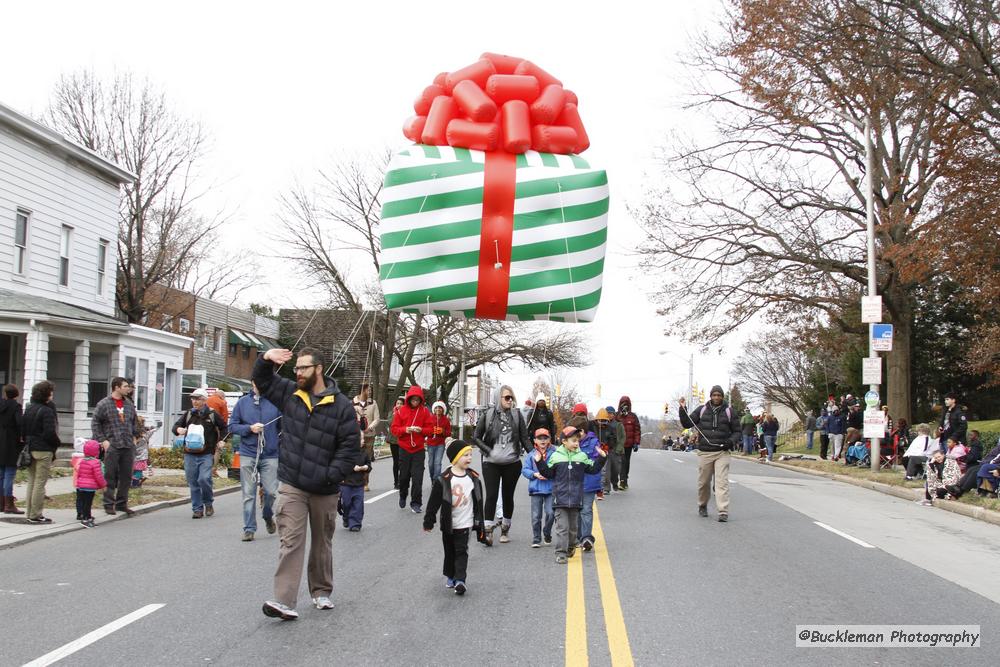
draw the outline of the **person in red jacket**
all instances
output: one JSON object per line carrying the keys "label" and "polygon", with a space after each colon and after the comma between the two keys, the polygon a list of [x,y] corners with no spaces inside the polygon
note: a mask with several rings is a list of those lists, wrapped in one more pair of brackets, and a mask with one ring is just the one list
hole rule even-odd
{"label": "person in red jacket", "polygon": [[83,445],[84,458],[78,462],[76,481],[76,503],[78,520],[86,527],[91,528],[95,527],[94,519],[92,513],[92,504],[97,491],[106,488],[107,483],[102,471],[101,463],[98,458],[100,451],[100,444],[94,440],[87,440]]}
{"label": "person in red jacket", "polygon": [[623,425],[626,435],[620,473],[620,484],[621,490],[627,490],[630,467],[630,460],[634,451],[638,451],[642,436],[641,424],[637,416],[632,411],[631,399],[627,396],[622,396],[620,400],[616,419]]}
{"label": "person in red jacket", "polygon": [[434,425],[432,417],[425,405],[423,392],[420,386],[414,385],[408,390],[405,404],[396,411],[390,429],[399,440],[399,507],[403,510],[406,506],[409,485],[410,507],[414,514],[422,513],[422,477],[424,470],[426,438],[432,434]]}
{"label": "person in red jacket", "polygon": [[451,423],[447,415],[447,405],[441,401],[436,401],[432,407],[432,429],[426,440],[426,445],[428,469],[431,484],[439,477],[442,471],[442,460],[445,447],[445,441],[451,434]]}

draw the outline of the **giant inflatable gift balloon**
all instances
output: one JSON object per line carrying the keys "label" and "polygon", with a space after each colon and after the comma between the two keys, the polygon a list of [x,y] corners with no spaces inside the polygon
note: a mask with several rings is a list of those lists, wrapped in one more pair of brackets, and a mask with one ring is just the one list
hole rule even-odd
{"label": "giant inflatable gift balloon", "polygon": [[419,94],[414,104],[415,116],[404,122],[404,135],[415,143],[394,155],[386,175],[383,193],[380,279],[389,309],[470,318],[591,322],[600,300],[606,244],[609,197],[606,174],[578,157],[590,144],[580,116],[577,97],[556,78],[530,61],[486,52],[475,64],[439,76]]}

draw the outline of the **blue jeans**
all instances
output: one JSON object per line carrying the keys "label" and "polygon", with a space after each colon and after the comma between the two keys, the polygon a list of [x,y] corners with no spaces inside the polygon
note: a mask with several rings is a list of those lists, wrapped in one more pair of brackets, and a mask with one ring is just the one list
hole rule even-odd
{"label": "blue jeans", "polygon": [[352,528],[356,527],[361,528],[364,516],[364,485],[350,486],[340,484],[340,509],[345,527]]}
{"label": "blue jeans", "polygon": [[814,431],[806,431],[806,448],[810,450],[813,448]]}
{"label": "blue jeans", "polygon": [[213,464],[213,454],[184,454],[184,461],[185,476],[190,490],[193,511],[203,510],[205,506],[213,505],[214,497],[211,475]]}
{"label": "blue jeans", "polygon": [[593,508],[596,492],[584,492],[583,503],[579,517],[578,539],[581,541],[587,538],[594,539],[591,533],[593,524]]}
{"label": "blue jeans", "polygon": [[432,484],[440,475],[442,471],[442,460],[445,448],[444,445],[428,445],[425,447],[427,454],[427,461],[429,477]]}
{"label": "blue jeans", "polygon": [[767,458],[769,461],[772,460],[775,449],[776,443],[776,436],[766,435],[763,436],[765,445],[768,453]]}
{"label": "blue jeans", "polygon": [[754,435],[743,435],[742,440],[743,450],[745,454],[752,454],[754,446]]}
{"label": "blue jeans", "polygon": [[553,497],[551,494],[544,495],[538,494],[530,496],[531,504],[531,514],[533,537],[533,543],[541,543],[543,534],[546,540],[551,541],[552,529],[554,520]]}
{"label": "blue jeans", "polygon": [[[253,478],[254,458],[250,457],[245,458],[241,457],[240,476],[243,505],[243,532],[256,532],[257,526],[256,506],[257,500],[257,482]],[[259,482],[264,491],[264,501],[262,511],[263,518],[267,520],[273,518],[273,507],[277,494],[278,481],[277,476],[278,458],[260,458],[257,467],[260,478]]]}
{"label": "blue jeans", "polygon": [[17,470],[17,466],[4,466],[2,469],[3,482],[2,495],[5,497],[9,497],[13,495],[13,487]]}

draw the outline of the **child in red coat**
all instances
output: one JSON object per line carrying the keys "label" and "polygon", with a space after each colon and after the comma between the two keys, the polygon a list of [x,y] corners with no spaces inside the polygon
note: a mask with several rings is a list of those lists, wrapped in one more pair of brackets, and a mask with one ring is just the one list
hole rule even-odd
{"label": "child in red coat", "polygon": [[100,445],[94,440],[87,440],[82,447],[84,456],[77,466],[76,479],[76,500],[78,520],[86,527],[91,528],[95,527],[92,511],[92,506],[96,491],[104,489],[107,485],[99,459]]}
{"label": "child in red coat", "polygon": [[430,435],[425,439],[425,448],[427,453],[428,469],[431,483],[440,476],[442,469],[442,460],[444,452],[446,439],[451,437],[451,423],[447,415],[447,405],[441,401],[436,401],[432,407],[432,426]]}

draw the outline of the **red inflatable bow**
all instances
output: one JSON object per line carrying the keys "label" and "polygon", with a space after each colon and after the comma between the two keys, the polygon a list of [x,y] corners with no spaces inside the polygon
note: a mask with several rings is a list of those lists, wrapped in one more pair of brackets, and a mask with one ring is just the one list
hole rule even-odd
{"label": "red inflatable bow", "polygon": [[530,61],[506,55],[484,53],[477,62],[453,72],[439,74],[414,102],[415,116],[407,120],[403,129],[404,135],[413,142],[431,145],[446,145],[490,152],[499,149],[512,154],[520,154],[530,149],[541,152],[562,154],[581,153],[589,147],[589,140],[578,111],[577,95],[563,88],[560,81]]}

